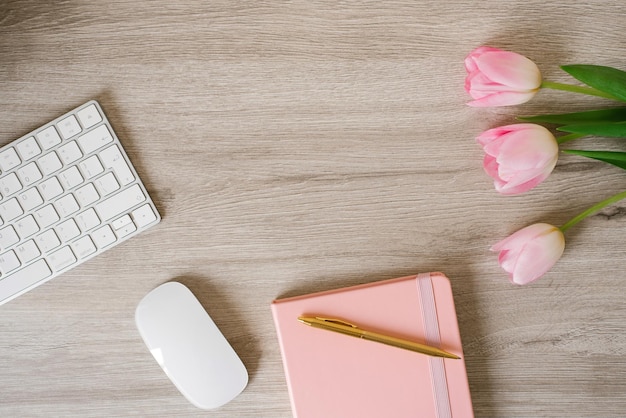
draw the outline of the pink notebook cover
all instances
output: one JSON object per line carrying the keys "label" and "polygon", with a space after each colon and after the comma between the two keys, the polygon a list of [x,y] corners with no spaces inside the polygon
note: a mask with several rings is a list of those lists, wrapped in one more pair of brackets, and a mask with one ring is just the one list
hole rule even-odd
{"label": "pink notebook cover", "polygon": [[341,319],[355,324],[364,329],[431,345],[463,357],[461,342],[450,283],[447,277],[440,273],[427,273],[301,296],[275,300],[272,304],[272,311],[277,332],[292,405],[293,415],[298,418],[333,418],[474,417],[464,361],[434,357],[305,325],[296,320],[300,316],[317,316]]}

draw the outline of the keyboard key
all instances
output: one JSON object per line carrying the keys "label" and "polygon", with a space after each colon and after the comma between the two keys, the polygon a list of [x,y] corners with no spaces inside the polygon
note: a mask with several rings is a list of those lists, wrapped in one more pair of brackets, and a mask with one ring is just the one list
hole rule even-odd
{"label": "keyboard key", "polygon": [[57,271],[65,268],[75,263],[77,260],[69,246],[65,246],[51,254],[47,258],[48,261],[53,270]]}
{"label": "keyboard key", "polygon": [[99,195],[94,186],[93,183],[90,183],[81,187],[74,192],[75,196],[81,206],[84,207],[98,200],[100,196]]}
{"label": "keyboard key", "polygon": [[106,221],[116,216],[126,212],[138,204],[144,201],[146,198],[141,189],[137,184],[136,184],[103,201],[98,203],[95,207],[102,221]]}
{"label": "keyboard key", "polygon": [[104,226],[94,231],[91,235],[94,242],[98,248],[103,248],[111,244],[116,241],[115,235],[109,225],[104,225]]}
{"label": "keyboard key", "polygon": [[58,177],[63,186],[66,190],[75,187],[83,182],[83,178],[80,173],[76,166],[73,166],[68,169],[60,173]]}
{"label": "keyboard key", "polygon": [[111,224],[118,238],[121,238],[128,235],[137,230],[129,215],[125,215],[115,220]]}
{"label": "keyboard key", "polygon": [[120,187],[113,173],[109,172],[95,181],[95,183],[102,196],[105,196],[119,189]]}
{"label": "keyboard key", "polygon": [[102,119],[95,105],[91,104],[77,112],[77,115],[80,122],[85,129],[89,128],[99,123]]}
{"label": "keyboard key", "polygon": [[62,194],[63,193],[63,189],[57,177],[52,177],[40,184],[39,187],[44,198],[44,199],[49,200]]}
{"label": "keyboard key", "polygon": [[57,209],[57,213],[63,218],[64,218],[79,210],[79,206],[74,196],[70,193],[57,200],[54,204],[55,208]]}
{"label": "keyboard key", "polygon": [[6,253],[0,255],[0,271],[5,274],[19,267],[21,264],[17,256],[13,250],[11,250]]}
{"label": "keyboard key", "polygon": [[132,217],[134,220],[136,225],[141,228],[154,222],[157,218],[149,204],[146,204],[131,212]]}
{"label": "keyboard key", "polygon": [[40,230],[39,227],[34,218],[33,215],[28,215],[17,222],[15,225],[17,228],[17,232],[19,236],[23,239],[28,237],[34,234]]}
{"label": "keyboard key", "polygon": [[129,215],[125,215],[115,220],[111,223],[112,228],[116,230],[117,230],[130,223],[132,223],[132,220]]}
{"label": "keyboard key", "polygon": [[100,125],[100,126],[78,138],[78,142],[80,146],[85,154],[89,154],[114,140],[110,133],[106,125]]}
{"label": "keyboard key", "polygon": [[0,249],[5,249],[18,242],[19,242],[19,238],[12,225],[9,225],[4,228],[0,230]]}
{"label": "keyboard key", "polygon": [[82,131],[82,130],[75,116],[74,115],[70,115],[57,124],[59,130],[63,139],[68,139],[76,135]]}
{"label": "keyboard key", "polygon": [[51,225],[60,219],[57,213],[52,204],[48,204],[35,212],[35,218],[41,229]]}
{"label": "keyboard key", "polygon": [[97,215],[94,209],[91,208],[81,213],[76,216],[76,220],[80,228],[83,232],[87,231],[100,224],[100,220]]}
{"label": "keyboard key", "polygon": [[19,153],[24,161],[30,160],[41,153],[41,149],[37,143],[34,137],[30,137],[20,142],[16,147]]}
{"label": "keyboard key", "polygon": [[11,172],[9,175],[0,178],[0,191],[4,197],[9,196],[18,191],[22,189],[22,186],[16,174]]}
{"label": "keyboard key", "polygon": [[4,222],[8,222],[14,219],[23,214],[23,210],[22,209],[16,198],[13,198],[0,205],[0,215],[4,221]]}
{"label": "keyboard key", "polygon": [[80,235],[80,231],[74,219],[69,219],[54,227],[57,234],[62,241],[68,241]]}
{"label": "keyboard key", "polygon": [[116,229],[115,232],[119,238],[122,238],[136,231],[137,230],[136,226],[132,223],[131,223],[124,226],[119,229]]}
{"label": "keyboard key", "polygon": [[38,248],[33,240],[29,240],[18,246],[17,246],[15,250],[21,262],[24,264],[29,262],[40,256],[41,254]]}
{"label": "keyboard key", "polygon": [[42,174],[38,168],[35,162],[32,162],[18,169],[17,172],[23,186],[27,186],[36,182],[43,178]]}
{"label": "keyboard key", "polygon": [[100,162],[97,156],[94,155],[79,163],[80,168],[86,179],[90,179],[103,172],[104,168]]}
{"label": "keyboard key", "polygon": [[60,143],[61,143],[61,139],[59,135],[54,126],[50,126],[37,134],[36,133],[36,137],[44,150],[49,149]]}
{"label": "keyboard key", "polygon": [[82,157],[82,154],[75,140],[68,143],[58,148],[57,151],[59,156],[65,165],[71,164],[72,162],[76,161]]}
{"label": "keyboard key", "polygon": [[18,195],[19,202],[20,202],[22,207],[26,212],[30,211],[35,208],[44,203],[43,199],[37,189],[34,187],[29,189]]}
{"label": "keyboard key", "polygon": [[21,161],[14,148],[12,147],[0,152],[0,167],[4,172],[8,171],[13,168],[17,167],[21,162]]}
{"label": "keyboard key", "polygon": [[91,239],[88,235],[75,241],[72,245],[74,252],[78,257],[80,259],[84,258],[92,253],[96,252],[96,248]]}
{"label": "keyboard key", "polygon": [[61,245],[60,241],[54,230],[50,229],[36,237],[36,242],[41,251],[45,253]]}
{"label": "keyboard key", "polygon": [[117,146],[118,145],[113,145],[100,152],[100,156],[106,168],[111,168],[122,185],[126,185],[132,183],[135,178]]}
{"label": "keyboard key", "polygon": [[25,291],[42,280],[50,276],[52,272],[44,260],[42,259],[18,271],[13,273],[9,276],[5,277],[0,280],[0,294],[4,300],[3,303],[21,292]]}
{"label": "keyboard key", "polygon": [[63,167],[61,161],[57,155],[56,152],[52,151],[38,159],[39,165],[44,175],[49,175]]}

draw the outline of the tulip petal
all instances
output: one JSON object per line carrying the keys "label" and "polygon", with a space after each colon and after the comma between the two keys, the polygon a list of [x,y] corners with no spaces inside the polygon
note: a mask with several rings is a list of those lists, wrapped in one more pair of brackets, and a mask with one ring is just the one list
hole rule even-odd
{"label": "tulip petal", "polygon": [[526,90],[536,90],[541,84],[541,74],[536,64],[528,58],[516,53],[505,51],[489,51],[484,53],[476,59],[476,64],[479,70],[483,72],[488,78],[500,84],[503,84],[515,89]]}
{"label": "tulip petal", "polygon": [[498,178],[498,166],[496,158],[490,155],[486,154],[483,161],[483,167],[486,173],[493,178]]}
{"label": "tulip petal", "polygon": [[516,92],[509,91],[505,92],[499,92],[468,102],[467,105],[474,107],[481,107],[504,106],[516,105],[524,103],[530,100],[536,93],[536,91],[526,92]]}
{"label": "tulip petal", "polygon": [[[507,169],[515,171],[542,168],[556,160],[558,157],[558,145],[555,139],[540,140],[535,138],[530,139],[512,135],[508,135],[498,148],[498,163],[507,167]],[[495,140],[493,144],[498,144]]]}
{"label": "tulip petal", "polygon": [[511,250],[505,250],[500,253],[498,259],[500,265],[502,269],[503,269],[512,276],[520,254],[520,250],[513,251]]}
{"label": "tulip petal", "polygon": [[483,150],[486,154],[497,158],[499,164],[501,160],[500,157],[503,149],[506,145],[507,139],[509,134],[504,132],[501,136],[493,139],[488,143],[483,146]]}
{"label": "tulip petal", "polygon": [[479,143],[483,146],[508,134],[516,130],[521,129],[517,126],[525,124],[515,124],[509,125],[496,127],[485,131],[479,135],[476,139]]}
{"label": "tulip petal", "polygon": [[564,240],[561,232],[557,229],[556,231],[542,235],[527,243],[520,255],[515,266],[515,270],[513,271],[512,282],[519,285],[527,284],[535,280],[544,275],[547,271],[551,269],[561,256],[564,250]]}
{"label": "tulip petal", "polygon": [[525,182],[518,184],[514,184],[501,182],[500,184],[495,184],[496,190],[500,193],[504,195],[514,195],[523,193],[528,191],[535,187],[546,179],[550,175],[548,174],[541,176],[537,176]]}
{"label": "tulip petal", "polygon": [[486,46],[482,46],[475,49],[466,57],[464,62],[466,70],[470,72],[476,71],[478,68],[476,64],[476,60],[484,53],[486,52],[499,51],[499,49],[494,48]]}
{"label": "tulip petal", "polygon": [[[465,89],[473,98],[478,99],[496,92],[501,92],[512,91],[511,87],[503,84],[497,83],[487,77],[484,73],[479,72],[469,73],[466,78],[465,83]],[[525,88],[522,92],[526,93],[528,92]]]}
{"label": "tulip petal", "polygon": [[555,228],[551,225],[542,223],[538,223],[526,227],[518,231],[490,247],[492,251],[499,251],[518,247],[525,242],[532,239],[546,231],[547,228]]}

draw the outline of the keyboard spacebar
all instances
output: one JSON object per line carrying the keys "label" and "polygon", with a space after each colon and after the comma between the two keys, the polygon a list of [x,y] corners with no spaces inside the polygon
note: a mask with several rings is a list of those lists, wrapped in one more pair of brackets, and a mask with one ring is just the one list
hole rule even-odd
{"label": "keyboard spacebar", "polygon": [[29,288],[38,282],[50,276],[52,273],[45,260],[41,259],[36,262],[13,274],[7,276],[0,279],[0,302],[20,292]]}
{"label": "keyboard spacebar", "polygon": [[141,189],[136,183],[135,185],[99,203],[95,206],[96,210],[100,216],[102,222],[104,222],[118,215],[126,212],[139,203],[144,201],[146,198]]}

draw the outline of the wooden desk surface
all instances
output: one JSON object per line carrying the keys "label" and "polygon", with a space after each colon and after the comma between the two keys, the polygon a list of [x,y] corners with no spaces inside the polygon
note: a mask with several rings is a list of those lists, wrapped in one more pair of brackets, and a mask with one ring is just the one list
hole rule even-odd
{"label": "wooden desk surface", "polygon": [[[517,108],[473,109],[465,105],[463,57],[483,43],[523,53],[539,63],[546,78],[569,81],[557,66],[568,63],[595,63],[625,68],[625,2],[509,1],[295,1],[291,2],[159,1],[48,2],[4,0],[0,6],[0,146],[7,143],[88,100],[99,100],[162,214],[162,224],[0,308],[0,416],[129,416],[290,417],[289,399],[269,305],[274,298],[435,270],[444,272],[452,279],[476,416],[495,417],[614,417],[626,412],[626,322],[623,202],[585,221],[567,235],[567,249],[560,263],[542,280],[524,288],[511,286],[488,247],[517,229],[540,220],[559,225],[577,213],[626,186],[624,171],[564,155],[552,176],[532,193],[513,197],[498,196],[482,169],[482,152],[473,138],[485,129],[514,121],[514,115],[578,109],[605,102],[562,93],[541,92],[533,101]],[[140,340],[133,319],[135,305],[149,290],[169,280],[180,280],[194,291],[244,361],[250,373],[250,385],[236,400],[215,412],[203,412],[190,405],[165,377]]]}

